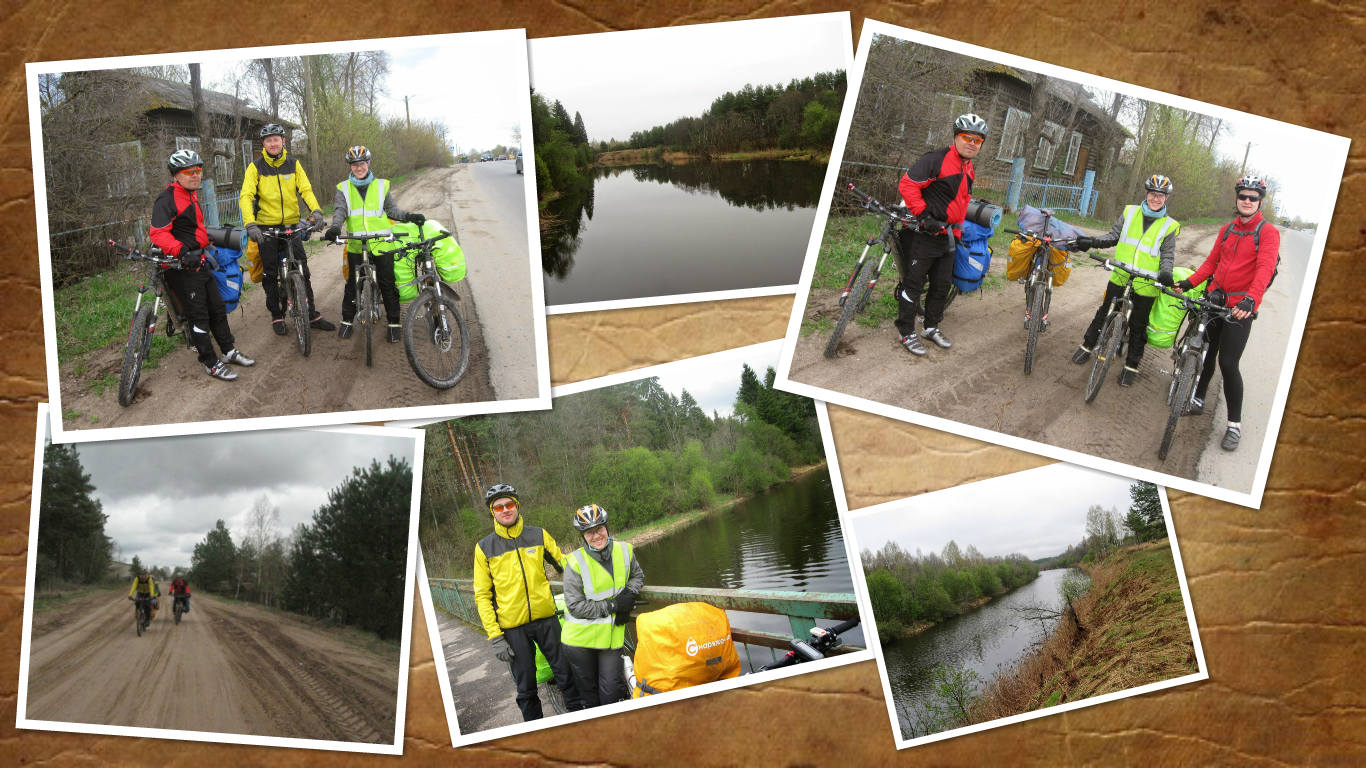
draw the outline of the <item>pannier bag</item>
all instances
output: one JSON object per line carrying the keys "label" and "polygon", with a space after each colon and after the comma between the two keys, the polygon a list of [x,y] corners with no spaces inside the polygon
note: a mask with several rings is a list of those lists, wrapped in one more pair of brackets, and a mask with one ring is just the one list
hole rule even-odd
{"label": "pannier bag", "polygon": [[987,242],[993,233],[992,229],[966,220],[962,226],[962,235],[957,244],[953,267],[952,281],[960,292],[966,293],[978,290],[989,269],[993,254]]}
{"label": "pannier bag", "polygon": [[[433,244],[433,254],[439,279],[447,283],[454,283],[464,279],[466,269],[463,251],[453,236]],[[396,256],[394,264],[395,281],[399,289],[401,302],[409,302],[416,298],[419,289],[415,282],[415,258],[410,254],[398,259],[402,253],[400,243],[386,243],[376,242],[375,253],[393,252]],[[394,223],[393,229],[398,239],[404,243],[411,243],[430,238],[448,230],[438,222],[429,219],[420,227],[410,223]]]}
{"label": "pannier bag", "polygon": [[212,270],[221,297],[229,314],[236,310],[242,293],[243,285],[243,273],[240,264],[241,251],[219,246],[213,256],[219,265],[217,269]]}
{"label": "pannier bag", "polygon": [[[1148,346],[1161,349],[1166,349],[1172,347],[1178,331],[1187,313],[1183,305],[1179,300],[1164,293],[1159,293],[1155,300],[1149,315],[1149,322],[1147,330]],[[1173,281],[1178,282],[1187,279],[1194,273],[1193,269],[1178,267],[1173,270]],[[1184,293],[1194,298],[1202,297],[1209,282],[1205,282]]]}
{"label": "pannier bag", "polygon": [[680,603],[642,614],[636,619],[637,647],[634,659],[635,685],[632,691],[632,698],[675,690],[739,676],[741,663],[733,642],[729,622],[724,610],[705,603]]}
{"label": "pannier bag", "polygon": [[[1027,277],[1032,267],[1032,258],[1036,249],[1037,241],[1016,238],[1011,241],[1008,252],[1009,261],[1006,272],[1007,279],[1014,281]],[[1072,267],[1067,253],[1059,249],[1050,247],[1050,261],[1053,271],[1053,286],[1063,286],[1070,277]]]}
{"label": "pannier bag", "polygon": [[[537,644],[533,641],[533,646],[535,650],[536,674],[536,680],[538,685],[552,681],[554,677],[553,669]],[[561,627],[563,629],[564,622],[565,600],[563,594],[559,594],[553,597]]]}
{"label": "pannier bag", "polygon": [[258,244],[254,241],[248,240],[246,248],[244,252],[247,260],[247,266],[249,277],[253,283],[261,283],[264,277],[263,264],[260,256]]}

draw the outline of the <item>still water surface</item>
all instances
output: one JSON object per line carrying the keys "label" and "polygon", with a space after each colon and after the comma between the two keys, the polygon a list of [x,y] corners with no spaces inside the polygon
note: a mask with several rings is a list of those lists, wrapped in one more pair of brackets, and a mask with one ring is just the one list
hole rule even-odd
{"label": "still water surface", "polygon": [[995,675],[999,666],[1013,664],[1041,635],[1037,623],[1024,621],[1014,609],[1036,602],[1054,609],[1062,607],[1057,587],[1064,576],[1077,569],[1054,569],[1041,572],[1034,581],[961,616],[949,619],[909,638],[903,638],[882,650],[903,736],[909,738],[908,725],[901,712],[902,708],[914,710],[929,694],[931,671],[941,665],[974,670],[980,679],[979,689]]}
{"label": "still water surface", "polygon": [[813,224],[827,164],[803,161],[755,160],[612,166],[589,169],[589,179],[578,189],[565,190],[546,210],[562,223],[541,237],[546,305],[558,305],[797,284]]}
{"label": "still water surface", "polygon": [[[840,527],[828,468],[822,468],[785,483],[636,550],[648,585],[708,588],[853,593],[853,581]],[[787,617],[728,610],[732,627],[786,634],[791,632]],[[865,646],[860,628],[841,636],[843,643]],[[773,661],[767,648],[752,648],[756,665]],[[750,671],[743,648],[739,648],[745,671]],[[821,626],[832,626],[839,621],[817,620]]]}

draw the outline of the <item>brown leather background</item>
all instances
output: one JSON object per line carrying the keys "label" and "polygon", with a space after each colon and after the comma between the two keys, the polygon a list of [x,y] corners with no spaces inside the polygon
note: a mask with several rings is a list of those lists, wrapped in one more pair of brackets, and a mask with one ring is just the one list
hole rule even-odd
{"label": "brown leather background", "polygon": [[[403,758],[17,731],[14,724],[27,544],[35,403],[46,398],[27,100],[22,64],[37,61],[521,27],[534,37],[826,11],[851,10],[856,36],[864,16],[1354,138],[1366,137],[1366,8],[1361,3],[1193,2],[1159,8],[1158,3],[934,2],[860,3],[714,0],[709,2],[489,2],[468,5],[420,0],[378,6],[364,2],[92,3],[9,3],[0,17],[0,415],[0,753],[15,764],[254,764],[631,765],[1009,764],[1360,763],[1366,760],[1366,624],[1361,585],[1366,572],[1366,365],[1366,313],[1361,309],[1366,263],[1366,185],[1360,145],[1352,148],[1262,508],[1256,511],[1175,492],[1173,512],[1211,680],[897,753],[875,667],[866,663],[452,751],[421,612],[414,626],[405,751]],[[790,296],[553,318],[549,321],[552,379],[557,384],[781,337],[793,301]],[[1034,456],[839,408],[830,411],[851,508],[856,508],[1046,463]]]}

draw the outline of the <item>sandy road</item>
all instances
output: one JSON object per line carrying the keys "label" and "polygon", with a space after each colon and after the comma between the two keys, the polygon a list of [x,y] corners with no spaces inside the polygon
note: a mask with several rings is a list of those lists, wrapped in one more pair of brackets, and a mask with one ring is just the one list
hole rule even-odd
{"label": "sandy road", "polygon": [[[395,192],[399,206],[456,227],[469,264],[468,278],[455,285],[472,344],[468,371],[460,383],[447,391],[436,390],[421,382],[410,367],[402,344],[375,339],[373,367],[366,368],[361,329],[347,340],[314,329],[311,356],[303,359],[292,336],[275,336],[260,284],[250,286],[240,307],[228,318],[238,347],[257,361],[254,367],[236,369],[240,377],[232,383],[208,378],[191,350],[177,349],[160,360],[157,367],[143,371],[138,399],[127,408],[119,407],[114,387],[97,397],[86,382],[121,370],[123,341],[86,357],[83,376],[74,375],[74,361],[62,360],[61,380],[64,429],[119,427],[474,402],[536,396],[535,353],[515,352],[496,356],[496,376],[491,378],[485,323],[472,290],[484,260],[520,262],[526,287],[524,299],[512,294],[499,301],[525,304],[524,316],[507,317],[506,306],[496,311],[500,351],[511,323],[532,337],[532,316],[524,230],[519,243],[493,222],[497,208],[471,179],[468,165],[426,170]],[[309,241],[309,261],[316,305],[330,321],[339,322],[344,285],[342,248]],[[494,380],[514,383],[495,387]]]}
{"label": "sandy road", "polygon": [[167,599],[143,637],[136,636],[130,603],[121,592],[101,592],[67,623],[32,639],[27,705],[29,719],[355,742],[392,743],[395,725],[399,659],[380,659],[288,616],[196,596],[192,611],[176,626]]}
{"label": "sandy road", "polygon": [[[828,335],[816,333],[798,342],[788,377],[795,381],[1131,465],[1249,492],[1269,413],[1255,405],[1263,397],[1268,404],[1289,337],[1289,321],[1307,260],[1309,238],[1291,235],[1282,245],[1285,261],[1266,303],[1280,306],[1260,318],[1242,360],[1247,397],[1242,445],[1236,453],[1201,461],[1202,454],[1222,439],[1224,415],[1220,376],[1211,387],[1203,416],[1183,418],[1166,461],[1156,459],[1169,411],[1166,401],[1171,363],[1168,350],[1148,349],[1133,388],[1123,389],[1116,382],[1122,365],[1113,365],[1106,383],[1093,404],[1084,403],[1084,391],[1091,365],[1075,366],[1070,361],[1101,299],[1109,273],[1078,253],[1070,281],[1053,292],[1049,329],[1040,336],[1033,374],[1024,375],[1023,290],[1013,282],[998,290],[960,297],[946,312],[943,328],[955,346],[947,352],[931,345],[928,356],[915,359],[900,347],[890,321],[872,329],[851,322],[836,360],[822,357]],[[1187,227],[1178,242],[1177,266],[1198,266],[1211,249],[1217,228],[1207,225]],[[838,319],[838,291],[813,291],[804,317]],[[1007,259],[994,258],[991,272],[1003,275]],[[895,270],[883,283],[895,286]]]}

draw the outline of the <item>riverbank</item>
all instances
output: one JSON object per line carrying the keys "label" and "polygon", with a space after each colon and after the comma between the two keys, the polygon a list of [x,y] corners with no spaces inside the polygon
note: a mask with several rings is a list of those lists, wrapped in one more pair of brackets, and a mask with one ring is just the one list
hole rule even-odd
{"label": "riverbank", "polygon": [[620,150],[602,153],[595,158],[594,164],[598,166],[609,166],[628,165],[652,162],[659,160],[677,164],[702,161],[739,161],[760,159],[802,161],[829,163],[830,153],[811,150],[774,149],[712,154],[682,152],[662,151],[658,148],[632,150]]}
{"label": "riverbank", "polygon": [[972,724],[1137,687],[1198,672],[1198,665],[1169,539],[1165,539],[1118,550],[1101,562],[1085,569],[1092,581],[1089,588],[1051,632],[1041,646],[989,681],[973,710]]}
{"label": "riverbank", "polygon": [[937,622],[916,621],[908,626],[903,625],[903,630],[890,635],[890,637],[884,637],[883,629],[880,625],[878,636],[880,644],[885,646],[893,643],[900,639],[912,637],[953,618],[960,616],[983,606],[995,599],[1005,596],[1016,590],[1033,582],[1038,577],[1037,572],[1034,578],[1019,585],[990,596],[985,596],[960,607],[960,613],[956,615]]}

